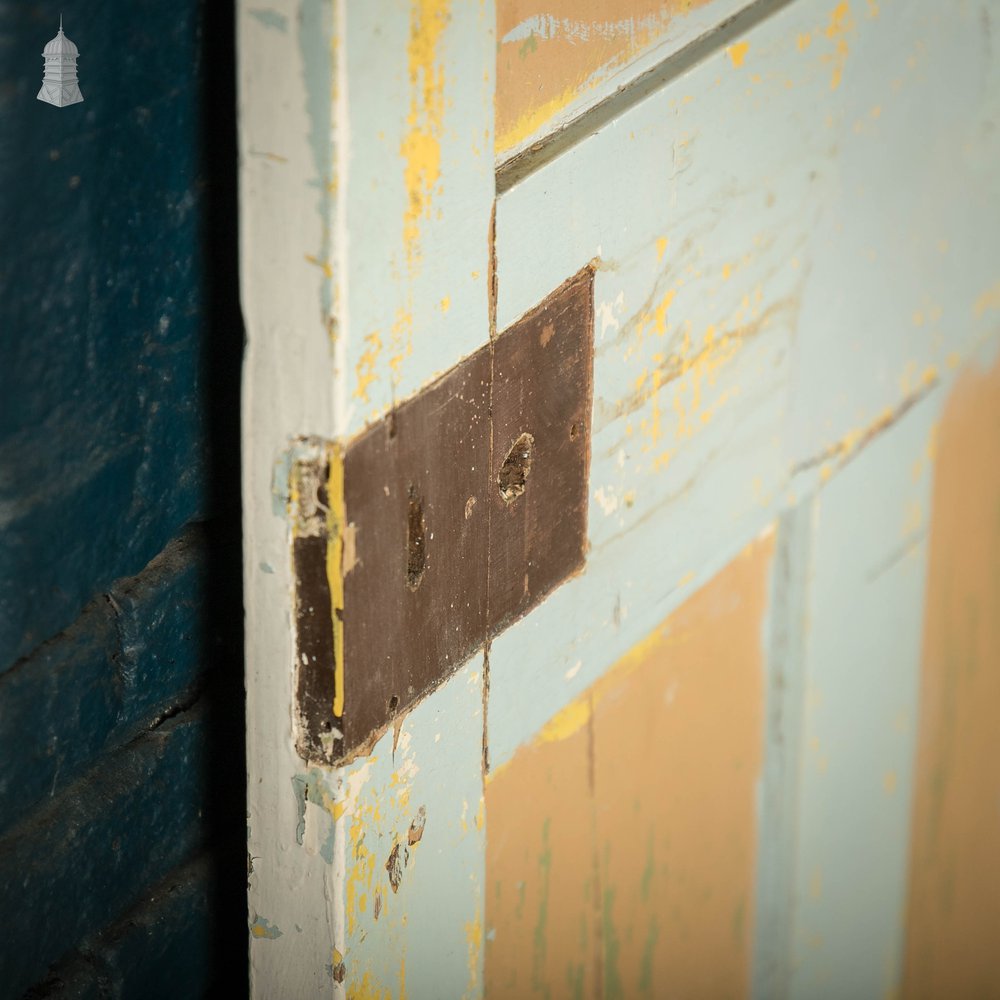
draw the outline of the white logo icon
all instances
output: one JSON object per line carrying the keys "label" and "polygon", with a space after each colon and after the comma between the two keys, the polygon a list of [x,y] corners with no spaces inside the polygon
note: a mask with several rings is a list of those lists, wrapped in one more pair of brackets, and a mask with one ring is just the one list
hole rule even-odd
{"label": "white logo icon", "polygon": [[42,86],[37,96],[38,100],[60,107],[82,102],[84,100],[78,84],[76,63],[79,53],[76,45],[64,35],[61,16],[58,35],[46,44],[43,51],[44,65],[44,74]]}

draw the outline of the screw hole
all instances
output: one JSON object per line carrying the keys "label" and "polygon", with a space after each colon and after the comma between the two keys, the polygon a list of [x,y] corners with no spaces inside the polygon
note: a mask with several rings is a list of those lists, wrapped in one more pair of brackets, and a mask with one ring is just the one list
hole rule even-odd
{"label": "screw hole", "polygon": [[399,698],[397,695],[393,695],[389,700],[388,707],[389,711],[391,712],[395,711],[399,704]]}
{"label": "screw hole", "polygon": [[391,411],[387,414],[386,421],[387,436],[390,440],[395,439],[397,431],[395,411]]}
{"label": "screw hole", "polygon": [[577,423],[573,423],[570,428],[569,438],[574,441],[578,437],[579,431]]}
{"label": "screw hole", "polygon": [[422,502],[411,484],[408,491],[407,550],[406,575],[407,586],[414,591],[419,587],[425,570],[426,559],[425,530]]}
{"label": "screw hole", "polygon": [[497,481],[501,498],[508,504],[525,492],[527,478],[530,472],[533,453],[533,435],[523,432],[514,443],[504,461],[498,474]]}

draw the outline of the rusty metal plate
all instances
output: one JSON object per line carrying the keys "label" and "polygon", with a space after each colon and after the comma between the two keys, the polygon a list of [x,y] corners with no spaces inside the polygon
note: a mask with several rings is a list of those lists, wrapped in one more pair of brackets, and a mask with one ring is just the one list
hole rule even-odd
{"label": "rusty metal plate", "polygon": [[296,593],[298,746],[303,758],[333,763],[359,753],[397,717],[451,674],[479,648],[584,565],[593,362],[593,276],[589,268],[573,278],[499,337],[361,434],[342,452],[332,444],[297,473],[293,552]]}
{"label": "rusty metal plate", "polygon": [[457,668],[482,643],[486,628],[488,527],[484,496],[489,473],[490,437],[489,417],[490,353],[485,347],[370,429],[348,447],[344,461],[345,504],[348,530],[353,536],[353,566],[350,551],[344,565],[344,616],[345,706],[342,728],[346,748],[356,746]]}
{"label": "rusty metal plate", "polygon": [[493,372],[493,437],[494,473],[491,490],[489,616],[491,634],[496,634],[542,600],[556,586],[583,567],[586,546],[593,358],[593,271],[585,269],[496,339]]}

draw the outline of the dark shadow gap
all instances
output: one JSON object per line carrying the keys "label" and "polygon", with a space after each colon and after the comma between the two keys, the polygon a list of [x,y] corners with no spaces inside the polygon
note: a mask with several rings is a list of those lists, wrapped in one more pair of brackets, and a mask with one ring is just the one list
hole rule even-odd
{"label": "dark shadow gap", "polygon": [[207,494],[206,647],[203,652],[209,719],[206,831],[212,864],[211,928],[212,981],[220,992],[239,997],[248,996],[246,893],[246,781],[240,461],[240,385],[244,338],[239,299],[238,258],[238,183],[235,3],[203,0],[200,11],[201,53],[200,102],[200,174],[203,203],[201,250],[204,265],[202,399],[207,441]]}

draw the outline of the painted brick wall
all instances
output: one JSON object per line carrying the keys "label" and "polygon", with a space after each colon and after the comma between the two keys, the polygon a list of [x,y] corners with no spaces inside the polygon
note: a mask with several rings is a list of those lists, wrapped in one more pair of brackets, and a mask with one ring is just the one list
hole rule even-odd
{"label": "painted brick wall", "polygon": [[[238,370],[242,338],[235,286],[235,171],[232,12],[228,4],[100,1],[88,4],[0,3],[0,759],[0,892],[7,929],[0,944],[0,996],[197,996],[222,979],[240,990],[243,983],[243,763],[238,501],[231,486],[238,474]],[[38,101],[43,45],[57,33],[59,14],[80,52],[78,68],[84,103],[59,109]]]}

